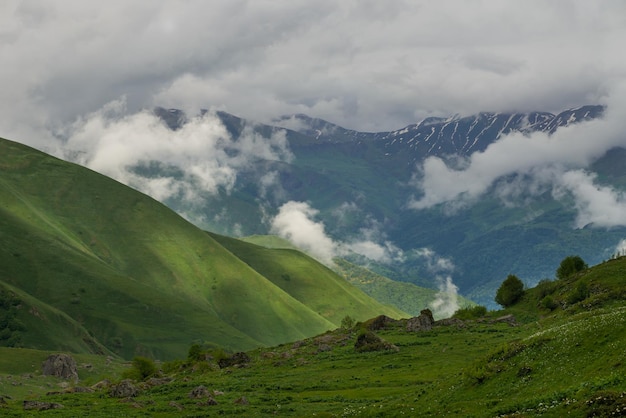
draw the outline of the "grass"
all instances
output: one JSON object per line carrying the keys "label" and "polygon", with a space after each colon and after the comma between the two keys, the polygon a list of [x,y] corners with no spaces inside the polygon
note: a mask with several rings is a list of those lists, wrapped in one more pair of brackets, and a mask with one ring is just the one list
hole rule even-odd
{"label": "grass", "polygon": [[[338,329],[292,343],[247,351],[251,362],[239,367],[218,368],[214,360],[193,361],[181,360],[160,365],[171,381],[144,389],[132,399],[111,398],[106,392],[43,395],[42,390],[9,398],[2,412],[7,416],[22,416],[21,401],[24,397],[63,404],[63,409],[47,411],[48,415],[65,416],[207,416],[217,415],[261,417],[269,415],[339,417],[461,416],[465,417],[528,416],[554,417],[621,416],[626,412],[626,333],[626,298],[618,290],[623,282],[626,257],[601,264],[553,286],[554,295],[565,294],[581,281],[589,282],[596,291],[585,300],[546,312],[536,306],[537,293],[546,293],[541,287],[529,289],[519,303],[504,311],[491,311],[483,318],[437,325],[430,331],[406,332],[403,320],[373,332],[399,349],[373,352],[356,352],[354,345],[362,323],[351,329]],[[217,405],[206,405],[206,398],[192,399],[189,394],[200,385],[208,388]],[[515,311],[517,326],[495,319]],[[592,304],[588,302],[605,291],[610,295]],[[25,371],[33,361],[24,353]]]}
{"label": "grass", "polygon": [[[342,314],[360,317],[378,315],[381,305],[347,284],[343,279],[307,257],[251,246],[246,253],[258,261],[253,268],[218,242],[218,236],[210,236],[156,201],[115,181],[79,166],[67,163],[16,143],[0,139],[0,266],[0,285],[20,293],[23,303],[19,318],[28,326],[22,337],[26,347],[96,353],[108,350],[127,359],[139,355],[166,360],[182,356],[193,341],[209,341],[230,350],[239,350],[301,339],[336,327]],[[293,280],[286,286],[262,274],[270,265],[272,271],[288,271]],[[332,294],[310,285],[319,273],[327,286],[334,285]],[[323,298],[326,308],[319,303]]]}

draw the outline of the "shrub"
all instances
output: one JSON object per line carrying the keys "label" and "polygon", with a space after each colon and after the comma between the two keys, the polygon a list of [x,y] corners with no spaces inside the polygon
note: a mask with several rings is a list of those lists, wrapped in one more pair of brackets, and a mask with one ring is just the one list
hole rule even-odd
{"label": "shrub", "polygon": [[513,275],[509,275],[503,282],[498,289],[495,297],[495,301],[502,306],[506,308],[513,305],[520,299],[524,292],[524,284],[517,276]]}
{"label": "shrub", "polygon": [[353,328],[356,322],[351,316],[347,315],[342,319],[341,324],[341,328],[344,330],[349,330]]}
{"label": "shrub", "polygon": [[552,281],[548,279],[541,279],[535,287],[538,297],[538,299],[541,299],[548,295],[553,294],[556,289],[556,282]]}
{"label": "shrub", "polygon": [[138,356],[133,358],[132,363],[132,367],[124,372],[122,375],[123,378],[130,379],[138,381],[142,381],[157,374],[158,370],[153,360],[145,357]]}
{"label": "shrub", "polygon": [[589,295],[589,290],[587,285],[583,282],[579,282],[574,290],[568,295],[567,300],[568,304],[574,304],[581,301],[585,300]]}
{"label": "shrub", "polygon": [[462,308],[458,310],[453,314],[453,318],[464,320],[475,319],[480,318],[486,315],[488,309],[484,306],[479,305],[475,306]]}
{"label": "shrub", "polygon": [[547,309],[551,311],[557,308],[558,307],[558,303],[549,295],[547,296],[546,296],[541,300],[540,305],[542,308]]}
{"label": "shrub", "polygon": [[584,270],[588,268],[587,264],[583,260],[580,256],[569,256],[562,260],[556,272],[557,279],[564,279],[576,273]]}

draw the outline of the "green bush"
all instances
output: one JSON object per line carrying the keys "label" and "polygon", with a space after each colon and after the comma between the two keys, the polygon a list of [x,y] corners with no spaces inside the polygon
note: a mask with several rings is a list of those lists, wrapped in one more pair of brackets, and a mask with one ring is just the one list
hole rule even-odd
{"label": "green bush", "polygon": [[503,282],[498,289],[495,297],[495,301],[502,306],[506,308],[513,305],[520,299],[524,292],[524,284],[517,276],[513,275],[509,275]]}
{"label": "green bush", "polygon": [[157,368],[153,360],[145,357],[138,356],[133,358],[132,363],[132,367],[124,372],[122,375],[123,378],[130,379],[138,381],[143,381],[150,377],[155,376],[158,372]]}
{"label": "green bush", "polygon": [[564,279],[576,273],[584,270],[588,268],[587,264],[584,261],[580,256],[569,256],[562,260],[556,272],[556,277],[559,279]]}
{"label": "green bush", "polygon": [[547,296],[546,296],[541,300],[540,305],[542,308],[547,309],[551,311],[557,308],[558,307],[558,303],[549,295]]}
{"label": "green bush", "polygon": [[488,309],[484,306],[479,305],[470,307],[462,308],[458,310],[453,314],[453,318],[464,320],[468,320],[480,318],[486,315]]}
{"label": "green bush", "polygon": [[567,300],[568,304],[574,304],[581,301],[585,300],[589,295],[589,290],[587,285],[583,282],[579,282],[573,291],[568,295]]}

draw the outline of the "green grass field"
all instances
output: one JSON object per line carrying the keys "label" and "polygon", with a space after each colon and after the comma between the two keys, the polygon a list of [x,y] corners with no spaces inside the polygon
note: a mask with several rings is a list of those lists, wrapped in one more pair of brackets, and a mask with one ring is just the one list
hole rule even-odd
{"label": "green grass field", "polygon": [[[11,398],[6,400],[2,412],[7,416],[23,416],[22,399],[30,399],[61,404],[65,408],[45,411],[52,416],[212,416],[216,415],[243,416],[399,417],[403,416],[516,417],[601,417],[626,415],[626,296],[626,261],[625,257],[604,263],[560,281],[547,283],[527,290],[520,301],[505,310],[489,312],[480,318],[437,325],[430,331],[407,332],[403,320],[374,331],[380,337],[396,346],[396,350],[357,352],[355,344],[364,324],[348,329],[341,328],[296,342],[248,351],[249,364],[219,368],[215,362],[220,356],[199,361],[182,360],[161,364],[162,374],[172,380],[155,386],[147,385],[133,398],[113,398],[106,391],[44,395],[43,389],[33,389],[27,394],[7,385],[0,386]],[[12,373],[32,373],[37,382],[37,371],[31,369],[33,352],[24,352],[21,371],[5,362],[1,367],[12,367]],[[588,284],[589,292],[585,298],[573,303],[565,302],[581,283]],[[204,386],[216,404],[207,404],[208,397],[194,398],[189,395],[199,386]],[[558,304],[552,309],[544,309],[539,301],[550,295]],[[121,380],[120,369],[118,365],[109,372],[112,382]],[[513,323],[498,319],[511,314],[517,319]],[[45,384],[55,386],[55,382],[41,380]],[[103,375],[104,370],[91,372]]]}

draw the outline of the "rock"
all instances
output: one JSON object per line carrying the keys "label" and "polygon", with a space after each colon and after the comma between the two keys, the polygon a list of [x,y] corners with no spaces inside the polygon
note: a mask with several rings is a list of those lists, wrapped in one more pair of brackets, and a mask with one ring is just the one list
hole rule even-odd
{"label": "rock", "polygon": [[184,407],[176,402],[172,401],[171,401],[167,404],[170,406],[175,408],[179,411],[181,411],[185,408]]}
{"label": "rock", "polygon": [[384,329],[388,326],[397,322],[397,321],[384,315],[383,314],[366,322],[367,330],[374,331]]}
{"label": "rock", "polygon": [[367,331],[363,333],[358,336],[354,346],[357,352],[384,351],[399,351],[398,347],[386,341],[378,336],[372,332]]}
{"label": "rock", "polygon": [[205,386],[201,385],[195,388],[190,392],[188,396],[191,398],[196,399],[203,398],[207,398],[211,396],[211,394]]}
{"label": "rock", "polygon": [[407,321],[406,330],[410,332],[426,331],[431,330],[435,322],[432,313],[429,309],[425,309],[420,312],[420,316],[411,318]]}
{"label": "rock", "polygon": [[249,405],[249,402],[245,396],[241,396],[241,397],[234,400],[234,404],[241,405]]}
{"label": "rock", "polygon": [[245,365],[251,361],[250,357],[246,353],[242,352],[238,352],[227,358],[221,359],[217,362],[220,368],[224,368],[232,366],[237,366],[241,367]]}
{"label": "rock", "polygon": [[91,386],[91,388],[95,390],[106,389],[110,387],[111,386],[111,382],[107,379],[105,379],[98,382]]}
{"label": "rock", "polygon": [[514,316],[515,315],[510,314],[492,320],[491,322],[494,323],[506,323],[512,326],[516,326],[519,325]]}
{"label": "rock", "polygon": [[75,361],[69,354],[52,354],[42,363],[42,375],[50,375],[65,379],[73,379],[78,380],[77,366]]}
{"label": "rock", "polygon": [[206,400],[207,401],[197,403],[198,406],[211,406],[218,405],[218,403],[214,398],[210,397]]}
{"label": "rock", "polygon": [[23,400],[23,410],[43,410],[58,409],[63,408],[63,405],[56,403],[27,400]]}
{"label": "rock", "polygon": [[111,386],[109,393],[111,397],[122,398],[134,397],[138,395],[138,390],[131,380],[127,379],[120,382],[119,384]]}
{"label": "rock", "polygon": [[459,328],[465,328],[466,326],[465,322],[464,321],[457,318],[447,318],[435,322],[436,327],[437,326],[450,326],[454,325],[458,327]]}

